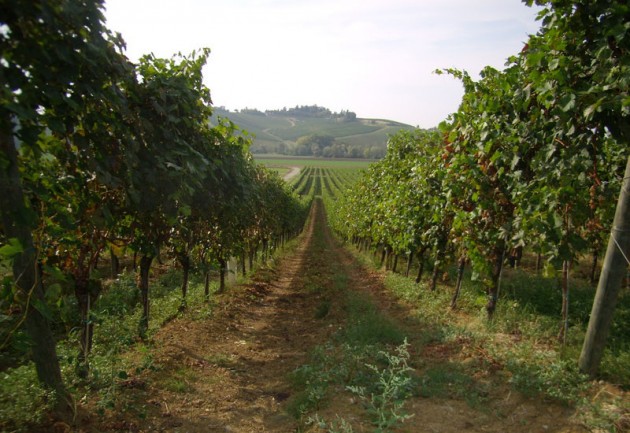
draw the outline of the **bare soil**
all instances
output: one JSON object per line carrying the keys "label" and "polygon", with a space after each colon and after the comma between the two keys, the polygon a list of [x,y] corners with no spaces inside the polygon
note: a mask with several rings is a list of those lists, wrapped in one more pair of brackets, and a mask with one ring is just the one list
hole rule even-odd
{"label": "bare soil", "polygon": [[[92,414],[79,419],[78,432],[277,432],[322,431],[312,427],[305,427],[286,412],[286,406],[295,392],[288,375],[308,360],[309,351],[325,342],[344,325],[344,310],[334,301],[326,317],[318,318],[317,312],[323,301],[321,290],[314,290],[314,285],[329,286],[334,283],[329,276],[331,263],[342,267],[347,276],[347,290],[368,295],[381,310],[404,330],[411,344],[411,365],[420,377],[427,367],[456,360],[459,347],[421,341],[422,330],[408,307],[395,300],[384,288],[381,274],[362,267],[351,254],[332,237],[325,224],[325,214],[321,203],[316,202],[308,225],[294,250],[270,267],[259,270],[249,284],[233,288],[215,299],[212,313],[205,318],[190,314],[171,321],[158,333],[147,352],[133,355],[149,360],[150,367],[130,374],[121,384],[119,408],[101,415]],[[510,388],[505,377],[495,373],[492,362],[486,362],[487,371],[480,371],[477,380],[493,382],[482,406],[469,405],[465,399],[415,397],[407,401],[406,412],[414,416],[394,432],[582,432],[587,431],[573,421],[572,409],[522,396]],[[359,403],[348,394],[340,393],[330,397],[329,404],[318,413],[332,421],[338,415],[352,423],[355,432],[372,432],[374,428]],[[323,230],[324,250],[317,235],[315,230]]]}

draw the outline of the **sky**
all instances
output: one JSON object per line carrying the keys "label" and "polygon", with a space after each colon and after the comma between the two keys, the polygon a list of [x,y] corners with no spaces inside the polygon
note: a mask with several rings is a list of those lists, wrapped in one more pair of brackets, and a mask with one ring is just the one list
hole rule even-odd
{"label": "sky", "polygon": [[213,105],[230,109],[255,108],[262,110],[305,105],[319,105],[335,111],[350,110],[362,118],[385,118],[425,128],[435,127],[458,108],[463,92],[461,84],[451,76],[434,74],[435,69],[452,68],[467,70],[474,78],[487,65],[502,70],[507,58],[521,50],[529,35],[538,32],[537,9],[529,8],[519,0],[156,0],[105,0],[107,28],[121,34],[127,45],[126,55],[133,61],[148,53],[169,58],[176,53],[188,54],[194,50],[206,47],[212,51],[204,71],[204,81],[211,91]]}

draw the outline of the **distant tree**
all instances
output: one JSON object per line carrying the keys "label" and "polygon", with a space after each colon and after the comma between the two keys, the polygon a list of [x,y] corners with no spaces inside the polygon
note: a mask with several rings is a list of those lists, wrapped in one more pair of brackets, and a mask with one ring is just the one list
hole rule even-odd
{"label": "distant tree", "polygon": [[295,155],[300,156],[308,156],[312,155],[310,146],[304,143],[297,143],[294,152]]}
{"label": "distant tree", "polygon": [[338,113],[332,113],[328,108],[322,107],[315,105],[310,106],[296,106],[292,108],[287,109],[286,107],[280,110],[267,110],[266,114],[283,116],[302,117],[327,118],[334,118],[338,116]]}
{"label": "distant tree", "polygon": [[213,113],[216,117],[218,115],[222,116],[226,116],[231,112],[224,106],[220,106],[218,107],[214,107],[213,112]]}
{"label": "distant tree", "polygon": [[250,147],[250,151],[254,154],[264,154],[269,153],[268,146],[265,144],[259,143],[255,143]]}
{"label": "distant tree", "polygon": [[364,157],[370,159],[379,159],[384,157],[387,151],[388,150],[384,147],[376,146],[369,146],[371,147],[365,149],[364,152]]}
{"label": "distant tree", "polygon": [[360,147],[356,146],[352,146],[348,148],[347,157],[352,158],[361,158],[363,155]]}
{"label": "distant tree", "polygon": [[242,109],[241,108],[240,113],[245,114],[249,114],[262,116],[266,116],[267,115],[263,112],[257,109],[253,108],[248,108],[246,107]]}
{"label": "distant tree", "polygon": [[347,157],[347,151],[346,146],[342,143],[336,143],[331,146],[327,147],[323,149],[323,156],[328,157],[333,157],[337,158],[342,157]]}
{"label": "distant tree", "polygon": [[343,110],[339,113],[338,118],[343,122],[349,122],[356,121],[357,119],[356,113],[353,112],[348,110]]}
{"label": "distant tree", "polygon": [[276,152],[280,154],[287,154],[288,152],[287,145],[283,142],[279,142],[276,148]]}
{"label": "distant tree", "polygon": [[312,155],[317,157],[322,156],[323,152],[323,148],[319,146],[320,145],[314,142],[310,146]]}
{"label": "distant tree", "polygon": [[[324,149],[331,147],[336,143],[334,137],[328,135],[316,134],[311,134],[306,136],[301,137],[297,140],[296,154],[303,155],[307,155],[322,156]],[[300,153],[297,153],[298,149]]]}

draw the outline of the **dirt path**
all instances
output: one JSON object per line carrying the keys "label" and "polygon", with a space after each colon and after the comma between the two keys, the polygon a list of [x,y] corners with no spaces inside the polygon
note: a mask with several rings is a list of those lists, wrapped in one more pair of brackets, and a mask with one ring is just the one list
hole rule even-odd
{"label": "dirt path", "polygon": [[290,391],[286,382],[286,374],[300,365],[307,349],[325,337],[319,325],[311,320],[314,300],[298,290],[314,228],[314,219],[311,220],[302,242],[294,253],[284,259],[278,267],[282,272],[265,276],[262,280],[242,289],[234,296],[229,295],[220,300],[215,317],[208,321],[191,323],[186,320],[177,321],[166,327],[157,338],[157,344],[164,347],[157,362],[173,366],[191,364],[197,368],[191,390],[180,396],[169,394],[162,396],[163,401],[171,401],[169,411],[172,415],[166,422],[166,426],[187,432],[241,432],[292,431],[296,422],[281,411],[281,403],[289,397]]}
{"label": "dirt path", "polygon": [[[252,432],[298,432],[298,421],[286,413],[286,406],[295,392],[288,377],[291,372],[308,361],[309,351],[329,340],[345,323],[343,306],[333,305],[324,318],[317,314],[324,300],[318,287],[327,287],[327,294],[334,285],[330,271],[331,263],[347,275],[347,291],[365,293],[389,317],[403,328],[411,343],[411,364],[420,377],[427,366],[447,362],[447,352],[420,340],[422,333],[407,307],[398,303],[385,292],[379,274],[366,270],[333,239],[325,225],[325,214],[319,201],[315,203],[308,226],[294,252],[287,255],[270,270],[260,271],[252,284],[236,288],[216,299],[213,313],[206,318],[185,316],[170,322],[156,336],[154,344],[144,356],[148,366],[125,381],[122,391],[129,410],[89,420],[80,431],[89,432]],[[485,398],[483,407],[472,408],[464,399],[415,397],[408,401],[407,409],[414,417],[395,432],[582,432],[570,422],[571,411],[518,396],[505,387],[490,392]],[[359,404],[340,393],[320,413],[333,420],[337,414],[353,420],[354,432],[373,432]]]}
{"label": "dirt path", "polygon": [[306,276],[321,270],[326,261],[313,264],[313,237],[319,208],[314,206],[310,221],[295,251],[287,255],[270,270],[259,271],[252,285],[234,288],[226,294],[215,299],[216,307],[209,319],[178,318],[165,326],[157,335],[150,353],[145,355],[152,366],[125,381],[124,397],[130,409],[127,413],[109,414],[106,418],[86,422],[87,431],[96,432],[116,431],[223,432],[293,432],[297,425],[296,420],[283,411],[282,405],[292,394],[286,375],[305,362],[308,349],[327,340],[336,327],[331,325],[337,320],[330,315],[324,327],[322,321],[314,319],[316,309],[320,302],[319,295],[304,289]]}
{"label": "dirt path", "polygon": [[283,177],[283,179],[284,181],[288,181],[299,174],[301,170],[302,169],[298,166],[292,166],[289,171]]}

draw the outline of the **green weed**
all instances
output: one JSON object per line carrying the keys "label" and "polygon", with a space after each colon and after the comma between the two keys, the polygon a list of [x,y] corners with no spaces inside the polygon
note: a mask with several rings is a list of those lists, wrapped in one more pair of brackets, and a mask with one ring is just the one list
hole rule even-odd
{"label": "green weed", "polygon": [[338,291],[342,291],[345,290],[348,284],[348,275],[342,272],[335,272],[333,275],[333,286],[334,290]]}
{"label": "green weed", "polygon": [[320,302],[316,308],[315,314],[315,318],[318,319],[322,319],[327,316],[330,310],[331,306],[331,302],[329,299],[325,299]]}
{"label": "green weed", "polygon": [[177,393],[188,393],[191,389],[189,382],[183,379],[175,378],[171,378],[164,382],[163,386],[166,390]]}
{"label": "green weed", "polygon": [[324,289],[321,284],[315,281],[306,281],[303,285],[305,291],[311,293],[320,293],[324,291]]}
{"label": "green weed", "polygon": [[[346,314],[346,325],[326,344],[316,347],[310,354],[308,363],[301,366],[292,373],[291,378],[295,388],[299,390],[287,405],[287,411],[297,419],[302,420],[310,413],[319,410],[326,405],[332,390],[337,393],[352,390],[359,395],[365,396],[366,409],[374,417],[376,425],[386,426],[392,416],[399,420],[398,404],[407,397],[400,392],[408,384],[396,382],[402,379],[409,368],[403,353],[407,347],[405,336],[392,320],[384,316],[367,296],[352,292],[347,292],[348,276],[338,265],[332,264],[330,273],[332,284],[317,285],[335,293],[334,298],[343,300],[341,307]],[[315,416],[306,421],[332,432],[352,432],[352,427],[344,420],[328,423]],[[326,296],[318,306],[315,313],[316,317],[322,318],[327,315],[332,307],[331,298]],[[314,237],[314,248],[325,247],[326,241],[320,233]],[[385,348],[399,346],[391,355]],[[394,408],[394,416],[390,413]]]}
{"label": "green weed", "polygon": [[34,365],[30,364],[0,373],[1,378],[0,383],[0,431],[7,431],[24,432],[29,431],[31,426],[42,421],[47,412],[54,406],[55,399],[54,394],[45,390],[38,385]]}
{"label": "green weed", "polygon": [[602,362],[601,370],[601,374],[612,382],[617,381],[624,384],[626,389],[630,388],[630,347],[624,347],[614,352],[612,351],[605,352],[604,358]]}
{"label": "green weed", "polygon": [[[374,346],[359,347],[344,345],[338,346],[332,345],[318,346],[311,354],[310,362],[296,369],[291,376],[294,387],[300,389],[287,405],[286,411],[297,419],[303,419],[308,413],[322,409],[327,403],[331,388],[340,393],[345,389],[359,397],[377,428],[376,432],[383,432],[408,418],[402,411],[405,400],[414,394],[418,382],[412,375],[412,370],[408,364],[409,357],[408,344],[405,339],[402,344],[390,351],[379,350]],[[305,423],[315,423],[331,432],[340,431],[349,431],[350,425],[342,422],[328,424],[317,417],[308,419]]]}
{"label": "green weed", "polygon": [[287,406],[287,412],[297,419],[300,419],[308,412],[319,409],[327,394],[328,388],[330,384],[339,374],[337,358],[331,346],[317,346],[310,355],[311,362],[298,367],[290,376],[295,388],[300,389],[298,394],[291,398]]}
{"label": "green weed", "polygon": [[412,417],[403,412],[404,401],[413,394],[414,382],[412,375],[413,369],[408,366],[409,354],[408,349],[409,345],[406,340],[400,346],[396,347],[393,353],[382,351],[378,354],[386,359],[385,366],[381,368],[372,364],[366,364],[367,368],[372,372],[376,380],[369,391],[366,386],[348,386],[347,388],[363,401],[376,427],[375,433],[383,433]]}
{"label": "green weed", "polygon": [[449,398],[464,399],[472,408],[479,408],[486,399],[488,392],[485,386],[478,383],[466,372],[458,365],[451,363],[445,363],[428,368],[422,375],[420,382],[420,393],[423,397],[430,398]]}
{"label": "green weed", "polygon": [[353,433],[354,431],[350,423],[337,415],[336,421],[328,422],[317,414],[313,417],[309,417],[305,425],[313,425],[317,426],[320,430],[324,430],[328,433]]}
{"label": "green weed", "polygon": [[574,362],[560,359],[550,353],[531,352],[528,357],[516,356],[507,359],[507,368],[512,374],[511,381],[516,388],[525,394],[535,396],[542,395],[559,402],[569,405],[573,405],[583,402],[586,392],[589,388],[588,377],[579,372]]}
{"label": "green weed", "polygon": [[233,355],[222,353],[216,353],[211,356],[206,358],[206,361],[217,366],[226,368],[232,366],[234,362],[234,358]]}
{"label": "green weed", "polygon": [[122,317],[126,315],[137,305],[140,300],[140,295],[135,280],[135,273],[126,271],[121,274],[106,287],[94,307],[94,311],[101,314],[107,313],[110,316]]}
{"label": "green weed", "polygon": [[184,367],[179,368],[166,370],[167,369],[161,371],[159,376],[156,376],[157,381],[156,386],[160,388],[171,392],[180,394],[194,392],[195,374],[191,369]]}
{"label": "green weed", "polygon": [[630,426],[630,403],[627,398],[618,397],[605,396],[606,403],[602,404],[597,395],[593,402],[586,402],[585,406],[588,410],[581,411],[579,417],[582,423],[592,432],[607,432],[618,433],[627,432]]}
{"label": "green weed", "polygon": [[348,299],[346,303],[346,309],[348,316],[348,324],[340,334],[339,337],[342,341],[351,346],[386,345],[398,345],[403,343],[405,337],[402,331],[389,319],[381,314],[376,306],[364,296],[354,293],[348,295]]}

